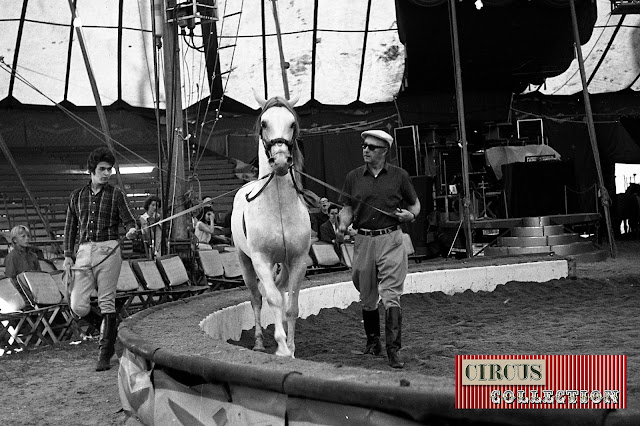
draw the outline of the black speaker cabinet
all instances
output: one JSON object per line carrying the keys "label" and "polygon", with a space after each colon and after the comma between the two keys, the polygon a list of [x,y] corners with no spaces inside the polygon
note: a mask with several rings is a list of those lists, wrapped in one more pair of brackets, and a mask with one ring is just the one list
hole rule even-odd
{"label": "black speaker cabinet", "polygon": [[428,224],[427,217],[434,207],[433,198],[433,178],[429,176],[418,176],[410,178],[417,194],[421,205],[421,212],[413,223],[407,223],[405,231],[409,234],[417,254],[421,254],[419,249],[427,246],[427,230]]}
{"label": "black speaker cabinet", "polygon": [[422,174],[421,157],[421,150],[419,142],[418,127],[414,125],[395,128],[394,131],[394,137],[398,161],[399,166],[406,170],[410,176],[417,176]]}

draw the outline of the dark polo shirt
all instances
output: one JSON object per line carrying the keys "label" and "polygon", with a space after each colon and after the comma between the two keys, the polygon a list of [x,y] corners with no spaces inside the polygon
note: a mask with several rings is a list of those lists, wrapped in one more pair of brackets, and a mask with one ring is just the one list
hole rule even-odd
{"label": "dark polo shirt", "polygon": [[344,195],[340,196],[339,203],[352,207],[354,215],[353,227],[357,229],[381,229],[400,224],[398,218],[387,216],[364,204],[368,204],[386,212],[392,213],[398,208],[404,207],[415,204],[417,195],[407,172],[403,169],[390,164],[387,161],[377,177],[373,176],[366,164],[353,170],[347,174],[343,188],[343,191],[357,199],[350,198]]}

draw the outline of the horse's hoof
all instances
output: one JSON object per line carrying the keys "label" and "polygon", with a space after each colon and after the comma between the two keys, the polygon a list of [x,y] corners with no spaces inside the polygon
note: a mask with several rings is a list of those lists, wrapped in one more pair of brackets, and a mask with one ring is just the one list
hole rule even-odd
{"label": "horse's hoof", "polygon": [[266,352],[266,348],[264,346],[260,345],[255,345],[253,348],[254,351],[262,352]]}
{"label": "horse's hoof", "polygon": [[284,351],[278,350],[275,353],[275,355],[285,357],[291,357],[294,355],[288,350]]}

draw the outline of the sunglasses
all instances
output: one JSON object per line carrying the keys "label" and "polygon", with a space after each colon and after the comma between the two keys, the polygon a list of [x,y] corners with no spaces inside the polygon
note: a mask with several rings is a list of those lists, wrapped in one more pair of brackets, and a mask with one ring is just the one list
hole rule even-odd
{"label": "sunglasses", "polygon": [[383,149],[387,147],[381,146],[373,145],[365,143],[362,143],[362,149],[368,148],[370,151],[374,151],[377,149]]}

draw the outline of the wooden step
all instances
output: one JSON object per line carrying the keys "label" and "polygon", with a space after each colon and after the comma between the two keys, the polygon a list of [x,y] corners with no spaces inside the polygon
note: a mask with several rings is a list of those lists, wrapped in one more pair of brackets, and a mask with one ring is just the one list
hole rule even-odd
{"label": "wooden step", "polygon": [[566,256],[589,252],[594,251],[595,247],[591,241],[581,241],[573,243],[556,245],[551,246],[551,250],[556,254],[560,256]]}
{"label": "wooden step", "polygon": [[523,225],[523,226],[528,227],[546,226],[551,225],[550,217],[546,216],[541,216],[539,217],[526,217],[522,219]]}
{"label": "wooden step", "polygon": [[489,247],[485,248],[484,252],[486,256],[502,256],[513,255],[536,254],[547,254],[552,252],[549,246],[533,246],[531,247]]}

